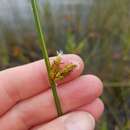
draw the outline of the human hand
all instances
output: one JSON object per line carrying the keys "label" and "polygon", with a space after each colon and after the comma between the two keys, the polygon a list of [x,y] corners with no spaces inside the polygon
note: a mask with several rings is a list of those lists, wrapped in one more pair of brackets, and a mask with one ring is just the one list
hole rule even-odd
{"label": "human hand", "polygon": [[[0,72],[0,130],[93,130],[95,123],[95,118],[97,120],[101,115],[103,111],[103,105],[102,101],[98,98],[102,92],[102,83],[97,77],[92,75],[88,75],[80,76],[82,72],[84,67],[83,62],[78,56],[70,54],[70,55],[62,55],[63,64],[70,63],[70,62],[75,64],[78,66],[62,81],[58,81],[58,91],[64,113],[70,113],[58,118],[57,117],[57,113],[53,99],[47,76],[46,67],[42,60],[40,61],[14,68],[5,70]],[[56,119],[52,121],[52,119]]]}

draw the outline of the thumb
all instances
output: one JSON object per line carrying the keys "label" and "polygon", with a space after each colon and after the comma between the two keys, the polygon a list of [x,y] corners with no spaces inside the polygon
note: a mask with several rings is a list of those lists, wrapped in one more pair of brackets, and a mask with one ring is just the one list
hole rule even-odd
{"label": "thumb", "polygon": [[31,130],[94,130],[95,125],[95,121],[94,119],[89,113],[85,112],[72,112],[72,113],[64,115],[64,116],[58,118],[53,121],[50,122],[46,124],[33,129]]}

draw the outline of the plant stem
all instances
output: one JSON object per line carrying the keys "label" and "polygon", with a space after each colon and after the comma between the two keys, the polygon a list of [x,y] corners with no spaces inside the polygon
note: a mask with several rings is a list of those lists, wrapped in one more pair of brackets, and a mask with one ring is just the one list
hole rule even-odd
{"label": "plant stem", "polygon": [[50,63],[48,54],[46,45],[45,41],[44,34],[42,31],[41,20],[40,21],[40,17],[39,13],[40,15],[39,6],[37,0],[31,0],[32,7],[34,16],[35,23],[36,27],[39,40],[40,44],[41,44],[41,48],[44,59],[45,57],[45,62],[48,74],[49,81],[51,86],[54,99],[57,111],[58,116],[64,115],[63,114],[61,107],[60,99],[59,99],[56,87],[57,87],[57,86],[54,80],[51,79],[51,74],[50,76],[51,69],[51,65]]}

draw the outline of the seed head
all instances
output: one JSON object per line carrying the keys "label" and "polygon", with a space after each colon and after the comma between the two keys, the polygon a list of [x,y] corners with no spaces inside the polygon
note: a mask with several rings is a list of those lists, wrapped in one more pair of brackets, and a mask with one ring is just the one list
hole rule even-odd
{"label": "seed head", "polygon": [[70,72],[74,70],[73,69],[77,66],[75,64],[71,63],[64,66],[64,68],[61,68],[60,64],[61,66],[61,60],[62,60],[60,55],[58,53],[58,55],[54,61],[53,62],[51,66],[51,70],[50,75],[51,75],[51,79],[55,81],[62,80],[68,75],[69,75]]}

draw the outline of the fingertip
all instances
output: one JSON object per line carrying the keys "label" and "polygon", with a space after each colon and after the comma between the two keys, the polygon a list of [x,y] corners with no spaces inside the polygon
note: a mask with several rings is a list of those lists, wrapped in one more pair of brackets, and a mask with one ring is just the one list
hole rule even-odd
{"label": "fingertip", "polygon": [[80,110],[85,111],[90,113],[95,119],[96,121],[99,120],[104,110],[104,105],[101,99],[98,98],[90,104],[85,105],[77,110]]}
{"label": "fingertip", "polygon": [[[103,101],[99,98],[95,100],[97,101],[95,102],[97,102],[100,109],[100,110],[101,115],[104,111],[104,105]],[[100,114],[99,117],[101,116]]]}
{"label": "fingertip", "polygon": [[95,88],[96,94],[97,97],[101,95],[103,91],[103,84],[101,80],[96,76],[94,75],[89,74],[85,76],[88,81],[88,85],[90,85],[94,90]]}
{"label": "fingertip", "polygon": [[79,111],[75,112],[73,112],[67,115],[62,117],[62,120],[64,123],[66,130],[86,130],[86,129],[90,130],[94,130],[95,125],[95,121],[93,116],[87,112]]}

